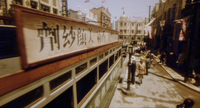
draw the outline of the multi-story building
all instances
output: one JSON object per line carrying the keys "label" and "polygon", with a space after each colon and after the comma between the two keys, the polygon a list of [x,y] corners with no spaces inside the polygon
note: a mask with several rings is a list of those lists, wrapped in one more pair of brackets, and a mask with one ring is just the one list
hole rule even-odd
{"label": "multi-story building", "polygon": [[200,74],[200,49],[200,43],[199,45],[200,39],[200,33],[199,29],[200,23],[200,0],[186,0],[186,4],[185,8],[182,11],[183,19],[187,20],[186,21],[186,35],[185,40],[186,46],[185,44],[186,56],[187,54],[186,59],[187,63],[189,63],[191,68],[193,68],[195,73],[198,74]]}
{"label": "multi-story building", "polygon": [[184,53],[185,53],[185,62],[187,65],[183,68],[188,68],[184,70],[186,75],[192,74],[194,68],[194,72],[199,73],[200,54],[199,50],[200,46],[198,43],[199,43],[199,18],[200,14],[199,16],[200,5],[199,7],[200,0],[165,0],[165,2],[162,2],[162,0],[160,0],[160,2],[156,4],[152,12],[151,18],[156,20],[154,20],[151,25],[152,29],[152,37],[153,35],[152,43],[153,41],[152,47],[156,48],[157,49],[159,48],[167,53],[172,52],[175,54],[176,58],[177,61],[179,54]]}
{"label": "multi-story building", "polygon": [[111,14],[108,9],[109,8],[106,8],[102,6],[103,7],[95,8],[91,9],[91,12],[95,15],[97,15],[97,25],[108,28],[112,28],[111,19]]}
{"label": "multi-story building", "polygon": [[129,19],[127,15],[125,15],[125,12],[116,22],[116,28],[119,33],[119,38],[124,40],[126,42],[124,43],[129,43],[133,40],[137,41],[138,42],[142,42],[144,38],[144,32],[145,34],[144,29],[145,21],[140,18],[136,17],[138,18],[134,18],[130,19],[132,18]]}
{"label": "multi-story building", "polygon": [[60,2],[62,1],[58,0],[1,0],[0,5],[0,16],[1,24],[10,25],[12,25],[13,24],[12,19],[13,18],[9,18],[13,16],[13,8],[11,6],[12,4],[16,4],[21,5],[25,7],[32,8],[44,11],[49,12],[53,14],[56,14],[61,15],[61,7]]}
{"label": "multi-story building", "polygon": [[178,46],[180,42],[179,39],[180,29],[180,25],[174,23],[175,20],[180,19],[182,18],[181,14],[181,10],[184,8],[185,4],[185,0],[166,0],[164,1],[160,0],[160,2],[156,4],[152,12],[151,17],[152,19],[155,18],[151,25],[152,29],[152,35],[153,37],[151,42],[153,42],[152,47],[159,49],[159,48],[165,51],[172,51],[176,53],[178,55],[179,52],[180,54],[180,50],[178,50],[180,46]]}
{"label": "multi-story building", "polygon": [[79,10],[77,11],[75,11],[71,9],[69,9],[69,17],[74,19],[86,22],[88,22],[88,23],[97,25],[96,21],[97,23],[97,15],[95,15],[90,11],[88,10],[82,11],[80,6],[79,5]]}
{"label": "multi-story building", "polygon": [[77,11],[70,9],[68,11],[68,17],[78,20],[79,19],[78,16],[78,11]]}

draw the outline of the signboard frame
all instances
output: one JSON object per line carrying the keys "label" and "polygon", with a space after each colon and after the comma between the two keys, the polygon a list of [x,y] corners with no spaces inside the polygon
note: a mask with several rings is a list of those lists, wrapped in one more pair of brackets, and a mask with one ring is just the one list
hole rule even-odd
{"label": "signboard frame", "polygon": [[[19,5],[11,5],[14,7],[15,11],[15,22],[17,27],[16,29],[17,33],[18,45],[20,52],[22,68],[26,69],[40,65],[41,65],[64,59],[65,58],[74,56],[84,52],[90,51],[102,46],[108,45],[119,41],[118,38],[118,32],[114,30],[95,25],[65,17],[34,9],[23,7]],[[85,41],[84,45],[80,46],[79,42],[79,38],[75,40],[71,40],[71,42],[74,41],[74,44],[68,45],[69,49],[65,48],[64,47],[64,41],[67,41],[62,37],[66,37],[70,35],[70,33],[74,33],[74,37],[72,36],[70,37],[76,38],[75,35],[78,37],[85,37]],[[90,36],[94,39],[94,43],[90,44],[86,43],[86,41],[88,42]],[[101,39],[99,43],[99,36],[105,36],[104,43]],[[53,49],[53,50],[56,49],[56,51],[52,52],[49,51]],[[58,34],[57,40],[57,42],[55,37],[57,36],[56,33]],[[45,43],[45,38],[47,38],[48,37],[47,43],[46,41]],[[63,44],[61,41],[61,37],[62,38]],[[64,28],[69,28],[65,30],[64,29]],[[55,20],[56,24],[54,25]],[[55,32],[50,32],[50,31],[54,31]],[[58,42],[61,42],[61,43],[58,44]],[[72,46],[71,50],[69,47],[71,47]],[[50,38],[47,36],[51,36]],[[80,39],[83,40],[84,38]],[[63,32],[68,32],[66,33]],[[46,34],[45,36],[43,35]]]}

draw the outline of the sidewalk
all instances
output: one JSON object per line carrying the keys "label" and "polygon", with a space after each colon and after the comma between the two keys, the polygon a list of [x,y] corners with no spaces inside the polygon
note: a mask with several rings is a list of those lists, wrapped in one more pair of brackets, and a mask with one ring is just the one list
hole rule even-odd
{"label": "sidewalk", "polygon": [[[174,80],[187,87],[195,91],[200,93],[200,86],[198,86],[198,87],[187,81],[188,82],[184,82],[184,77],[180,75],[175,71],[169,67],[165,65],[159,64],[160,65],[167,71],[165,72],[169,72],[168,73]],[[159,61],[154,54],[154,59],[158,62]]]}
{"label": "sidewalk", "polygon": [[[127,88],[127,79],[128,69],[127,65],[124,65],[124,66],[121,77],[123,77],[124,80],[120,83],[117,84],[117,89],[116,89],[110,104],[109,107],[110,108],[166,108],[166,107],[170,108],[174,108],[183,101],[183,98],[179,95],[181,94],[177,92],[174,84],[171,84],[165,81],[171,79],[168,74],[162,77],[157,76],[153,74],[148,74],[148,76],[145,75],[143,81],[144,82],[140,85],[138,84],[130,85],[130,89],[134,91],[134,95],[132,96],[127,96],[122,93],[121,88]],[[124,61],[124,64],[127,64],[128,60],[128,56]],[[136,78],[135,81],[138,81],[138,77],[134,77]],[[155,70],[151,70],[151,72],[153,71]]]}

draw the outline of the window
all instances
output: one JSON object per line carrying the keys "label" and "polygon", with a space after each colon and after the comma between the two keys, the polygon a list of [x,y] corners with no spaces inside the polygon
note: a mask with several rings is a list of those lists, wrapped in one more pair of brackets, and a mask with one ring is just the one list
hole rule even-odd
{"label": "window", "polygon": [[118,50],[115,54],[115,62],[118,58]]}
{"label": "window", "polygon": [[106,57],[108,54],[108,50],[105,54]]}
{"label": "window", "polygon": [[103,54],[99,55],[99,59],[100,61],[103,57]]}
{"label": "window", "polygon": [[125,35],[126,34],[126,30],[124,30]]}
{"label": "window", "polygon": [[141,32],[141,30],[138,30],[137,33],[140,34]]}
{"label": "window", "polygon": [[123,32],[121,29],[120,31],[121,35]]}
{"label": "window", "polygon": [[97,58],[93,58],[95,59],[90,60],[90,66],[94,65],[97,61]]}
{"label": "window", "polygon": [[132,34],[134,34],[134,30],[132,30]]}
{"label": "window", "polygon": [[57,97],[53,100],[43,107],[44,108],[74,108],[73,103],[74,105],[73,100],[73,94],[72,87],[69,88],[65,91],[62,93]]}
{"label": "window", "polygon": [[43,86],[41,86],[37,88],[21,96],[6,104],[0,107],[5,108],[14,108],[12,107],[19,108],[23,108],[35,101],[41,97],[42,97],[43,93]]}
{"label": "window", "polygon": [[114,63],[114,55],[112,55],[109,60],[109,67],[111,67]]}
{"label": "window", "polygon": [[11,57],[15,57],[19,56],[19,52],[17,51],[19,51],[17,45],[16,30],[16,28],[12,28],[8,27],[10,28],[5,27],[1,27],[0,32],[1,36],[0,34],[0,59],[10,58]]}
{"label": "window", "polygon": [[37,9],[37,2],[33,1],[31,1],[31,7],[35,9]]}
{"label": "window", "polygon": [[104,61],[100,66],[99,64],[99,79],[107,72],[108,68],[108,60]]}
{"label": "window", "polygon": [[58,10],[53,8],[53,13],[56,14],[57,14],[57,12]]}
{"label": "window", "polygon": [[124,26],[126,26],[126,23],[124,23]]}
{"label": "window", "polygon": [[87,63],[85,63],[79,66],[75,69],[76,73],[77,74],[78,74],[83,71],[87,69]]}
{"label": "window", "polygon": [[121,48],[119,51],[119,56],[121,56]]}
{"label": "window", "polygon": [[134,26],[134,23],[132,23],[132,26]]}
{"label": "window", "polygon": [[3,9],[4,6],[6,8],[7,7],[6,4],[6,0],[1,0],[0,3],[0,9]]}
{"label": "window", "polygon": [[120,23],[121,26],[124,26],[122,25],[124,24]]}
{"label": "window", "polygon": [[45,5],[41,4],[41,10],[45,11],[50,12],[50,7],[49,7]]}
{"label": "window", "polygon": [[97,77],[97,68],[96,68],[93,70],[77,82],[77,98],[78,104],[85,96],[92,88],[96,83],[97,82],[96,78],[97,79],[96,75]]}
{"label": "window", "polygon": [[68,72],[50,81],[50,89],[52,90],[63,83],[71,78],[71,71]]}
{"label": "window", "polygon": [[22,0],[12,0],[13,4],[18,4],[22,5]]}

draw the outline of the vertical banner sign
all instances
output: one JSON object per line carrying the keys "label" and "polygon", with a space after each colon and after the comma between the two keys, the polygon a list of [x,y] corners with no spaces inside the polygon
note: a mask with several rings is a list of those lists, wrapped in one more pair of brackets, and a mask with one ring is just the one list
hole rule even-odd
{"label": "vertical banner sign", "polygon": [[23,68],[27,68],[32,67],[36,65],[45,63],[54,60],[60,59],[67,56],[67,55],[91,49],[111,43],[118,42],[118,32],[113,30],[104,28],[99,26],[97,26],[80,21],[76,21],[69,18],[64,17],[52,14],[37,10],[27,8],[20,6],[14,5],[15,7],[16,17],[15,17],[17,28],[17,34],[19,41],[20,52],[22,59]]}
{"label": "vertical banner sign", "polygon": [[62,0],[62,14],[63,16],[67,16],[67,0]]}
{"label": "vertical banner sign", "polygon": [[186,39],[185,40],[186,27],[186,23],[185,19],[181,19],[182,23],[182,25],[179,37],[179,41],[185,41]]}

